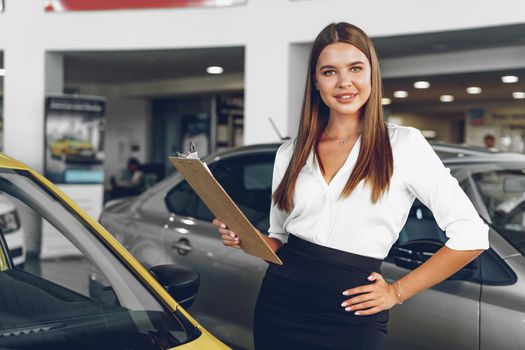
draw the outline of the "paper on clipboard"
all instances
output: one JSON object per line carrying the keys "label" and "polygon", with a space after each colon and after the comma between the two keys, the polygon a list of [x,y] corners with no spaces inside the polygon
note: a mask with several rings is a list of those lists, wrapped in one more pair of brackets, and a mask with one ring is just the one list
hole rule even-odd
{"label": "paper on clipboard", "polygon": [[280,265],[284,264],[259,234],[259,232],[249,221],[213,176],[205,163],[198,159],[196,152],[191,152],[191,146],[190,151],[186,154],[180,154],[176,157],[169,157],[170,161],[183,176],[192,188],[207,206],[217,219],[224,223],[234,232],[239,236],[241,241],[240,246],[243,251],[249,254]]}

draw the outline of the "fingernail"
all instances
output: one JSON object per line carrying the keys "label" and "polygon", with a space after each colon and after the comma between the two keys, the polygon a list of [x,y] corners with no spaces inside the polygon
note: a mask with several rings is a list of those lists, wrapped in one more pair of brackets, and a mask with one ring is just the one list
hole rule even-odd
{"label": "fingernail", "polygon": [[357,311],[353,314],[358,315],[360,315],[360,313],[361,312]]}
{"label": "fingernail", "polygon": [[342,294],[346,296],[347,296],[350,294],[346,291],[345,290]]}
{"label": "fingernail", "polygon": [[369,275],[367,279],[371,281],[375,278],[371,275],[370,276]]}
{"label": "fingernail", "polygon": [[226,228],[226,225],[225,224],[221,224],[220,227],[222,228]]}
{"label": "fingernail", "polygon": [[347,304],[348,303],[344,302],[340,305],[343,307],[347,306]]}
{"label": "fingernail", "polygon": [[236,236],[234,235],[236,234],[232,233],[229,235],[234,238]]}
{"label": "fingernail", "polygon": [[352,311],[352,308],[351,307],[347,307],[346,306],[345,311]]}

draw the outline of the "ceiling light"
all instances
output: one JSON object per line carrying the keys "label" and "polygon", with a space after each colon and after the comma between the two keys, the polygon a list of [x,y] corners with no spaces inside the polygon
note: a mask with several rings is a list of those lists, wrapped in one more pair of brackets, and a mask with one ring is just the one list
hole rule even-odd
{"label": "ceiling light", "polygon": [[385,98],[387,97],[383,98],[382,99],[382,105],[390,105],[392,101],[390,98]]}
{"label": "ceiling light", "polygon": [[207,68],[207,73],[212,74],[219,74],[223,73],[224,69],[222,67],[218,66],[211,66]]}
{"label": "ceiling light", "polygon": [[513,92],[512,95],[514,99],[525,99],[525,92],[521,91],[519,92]]}
{"label": "ceiling light", "polygon": [[519,81],[519,78],[516,76],[508,75],[510,76],[502,76],[501,79],[503,83],[515,83]]}
{"label": "ceiling light", "polygon": [[482,91],[483,90],[479,87],[471,86],[473,87],[468,87],[466,88],[466,92],[469,94],[480,94]]}
{"label": "ceiling light", "polygon": [[450,102],[454,101],[454,96],[450,95],[441,95],[440,97],[440,101],[443,102]]}
{"label": "ceiling light", "polygon": [[430,83],[426,81],[416,81],[418,82],[414,82],[413,87],[417,89],[426,89],[430,87]]}
{"label": "ceiling light", "polygon": [[408,97],[408,93],[407,91],[399,90],[400,91],[395,91],[393,94],[394,97],[397,98],[404,98]]}
{"label": "ceiling light", "polygon": [[6,70],[4,69],[0,69],[0,76],[5,76]]}

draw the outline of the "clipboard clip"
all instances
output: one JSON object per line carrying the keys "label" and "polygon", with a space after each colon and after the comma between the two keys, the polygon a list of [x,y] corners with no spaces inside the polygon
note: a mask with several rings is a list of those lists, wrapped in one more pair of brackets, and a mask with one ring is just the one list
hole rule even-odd
{"label": "clipboard clip", "polygon": [[195,150],[195,146],[191,139],[190,138],[189,147],[189,148],[187,152],[181,153],[177,152],[177,157],[183,158],[194,159],[199,159],[198,154],[199,153]]}

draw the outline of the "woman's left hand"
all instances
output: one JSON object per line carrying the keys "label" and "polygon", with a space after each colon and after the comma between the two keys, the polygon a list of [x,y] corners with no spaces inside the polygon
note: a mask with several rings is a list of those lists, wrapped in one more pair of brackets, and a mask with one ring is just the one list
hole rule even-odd
{"label": "woman's left hand", "polygon": [[387,283],[381,274],[374,272],[368,277],[368,281],[375,281],[375,283],[361,286],[350,289],[343,292],[343,295],[349,296],[359,294],[359,295],[346,300],[341,305],[346,311],[353,312],[358,316],[362,316],[375,314],[381,311],[390,309],[394,306],[399,303],[395,285]]}

